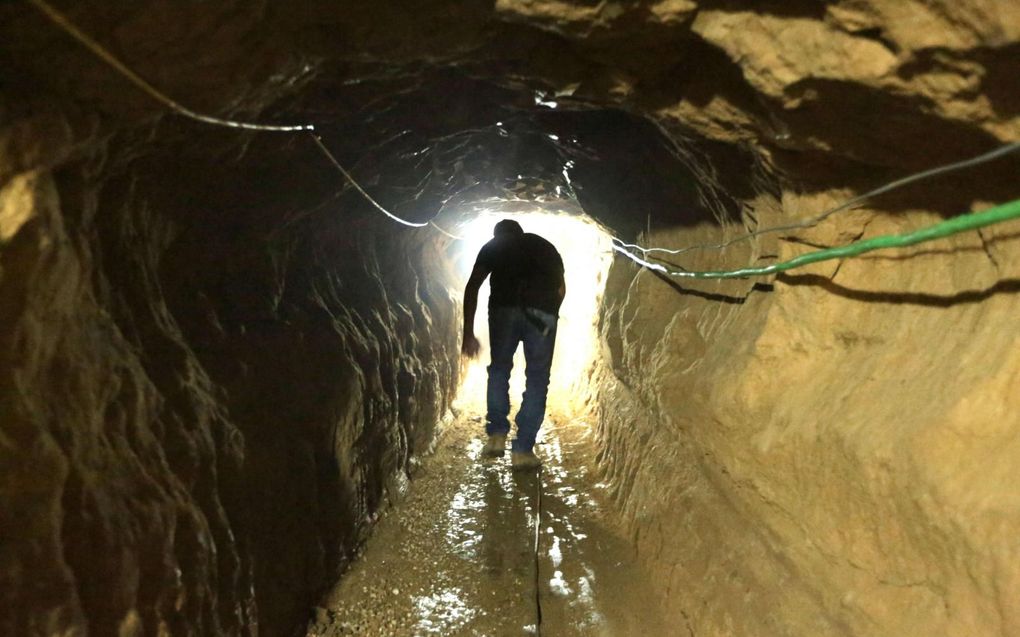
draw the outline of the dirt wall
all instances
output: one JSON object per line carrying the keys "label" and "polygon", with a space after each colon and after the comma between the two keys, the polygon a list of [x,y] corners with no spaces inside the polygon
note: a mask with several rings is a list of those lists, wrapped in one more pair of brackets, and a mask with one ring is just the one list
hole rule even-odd
{"label": "dirt wall", "polygon": [[[1014,227],[999,229],[849,261],[820,264],[754,289],[747,284],[667,282],[619,258],[610,276],[602,327],[607,364],[599,403],[602,456],[614,499],[646,565],[667,583],[666,608],[691,634],[790,635],[1011,635],[1019,632],[1016,532],[1020,514],[1012,478],[1018,458],[1015,386],[1020,374],[1013,320],[1018,309],[1018,238]],[[819,241],[889,234],[938,220],[930,213],[891,214],[858,210],[812,235]],[[687,244],[717,233],[653,233],[656,245]],[[772,241],[780,260],[808,250],[809,246]],[[836,199],[818,196],[807,201],[788,198],[783,204],[825,206]],[[720,256],[690,259],[697,267],[718,267]]]}
{"label": "dirt wall", "polygon": [[339,203],[317,210],[303,207],[326,198],[286,166],[306,161],[269,141],[249,152],[224,138],[194,146],[179,144],[183,126],[149,138],[143,154],[129,137],[96,145],[91,153],[52,167],[29,165],[9,178],[0,193],[4,237],[0,259],[2,453],[3,481],[0,632],[7,634],[289,634],[347,562],[384,500],[403,489],[415,454],[423,454],[456,386],[456,332],[438,243],[392,240],[374,217]]}
{"label": "dirt wall", "polygon": [[[308,139],[207,128],[174,117],[23,2],[0,3],[0,478],[0,631],[15,634],[282,634],[300,624],[315,592],[335,575],[442,415],[455,381],[457,301],[447,288],[445,239],[392,225],[341,180]],[[996,1],[844,0],[832,3],[654,0],[629,3],[570,1],[316,3],[57,2],[55,3],[137,72],[189,107],[225,117],[316,124],[339,159],[394,211],[422,221],[465,192],[525,200],[560,192],[627,239],[677,247],[807,215],[912,171],[970,157],[1020,138],[1020,88],[1015,70],[1020,12]],[[900,252],[823,265],[772,281],[687,285],[617,262],[600,323],[606,364],[599,371],[601,461],[642,558],[667,582],[667,606],[678,622],[697,634],[1015,634],[1017,501],[1009,490],[1016,449],[1016,229],[1008,226]],[[688,269],[765,263],[810,249],[908,229],[1016,196],[1017,160],[1002,160],[882,197],[815,230],[676,260]]]}

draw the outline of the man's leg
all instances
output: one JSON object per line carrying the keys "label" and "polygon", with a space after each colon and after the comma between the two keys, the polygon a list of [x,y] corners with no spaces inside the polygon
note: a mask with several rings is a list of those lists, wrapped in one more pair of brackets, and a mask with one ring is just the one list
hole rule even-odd
{"label": "man's leg", "polygon": [[513,365],[513,359],[520,337],[515,314],[516,308],[491,308],[489,314],[489,330],[491,361],[488,370],[486,431],[488,435],[506,435],[510,428],[508,417],[510,409],[509,388],[509,381]]}
{"label": "man's leg", "polygon": [[517,435],[512,444],[512,452],[531,452],[538,432],[545,415],[547,394],[556,335],[557,317],[551,314],[530,309],[526,311],[537,321],[549,329],[543,330],[531,320],[524,321],[524,348],[526,363],[526,386],[521,407],[516,417]]}

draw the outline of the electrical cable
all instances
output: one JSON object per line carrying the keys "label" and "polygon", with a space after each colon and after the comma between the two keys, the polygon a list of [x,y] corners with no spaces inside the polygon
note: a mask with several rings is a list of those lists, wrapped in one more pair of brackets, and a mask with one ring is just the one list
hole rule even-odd
{"label": "electrical cable", "polygon": [[239,129],[282,132],[306,131],[315,130],[312,125],[273,125],[229,120],[202,114],[185,107],[157,89],[125,65],[95,40],[76,27],[74,23],[58,10],[43,0],[26,0],[95,55],[112,67],[143,91],[172,110],[183,116],[200,122]]}
{"label": "electrical cable", "polygon": [[429,221],[428,223],[441,233],[452,239],[460,241],[464,241],[467,240],[463,237],[458,236],[451,233],[441,227],[433,221]]}
{"label": "electrical cable", "polygon": [[429,224],[408,221],[388,211],[365,191],[327,148],[315,132],[315,126],[311,124],[287,125],[275,125],[229,120],[199,113],[184,106],[156,88],[128,67],[94,39],[82,31],[66,16],[44,0],[26,0],[68,34],[144,92],[174,112],[185,117],[202,123],[238,129],[275,132],[307,132],[324,155],[359,193],[377,209],[396,222],[412,227],[423,227]]}
{"label": "electrical cable", "polygon": [[[981,212],[963,215],[906,234],[881,236],[838,247],[807,253],[783,262],[766,266],[717,271],[701,271],[671,270],[660,264],[647,261],[630,252],[627,248],[638,250],[644,255],[655,252],[675,255],[702,249],[719,249],[766,234],[812,227],[833,215],[851,208],[868,199],[916,182],[982,164],[1019,150],[1020,141],[972,158],[917,173],[892,182],[853,198],[816,216],[800,222],[760,229],[718,244],[703,244],[676,249],[647,248],[612,237],[614,250],[627,256],[643,267],[674,277],[701,279],[722,279],[769,275],[828,260],[853,257],[876,250],[910,246],[967,231],[1020,218],[1020,199]],[[365,191],[329,150],[315,132],[315,126],[310,124],[286,125],[254,123],[220,118],[193,111],[166,95],[129,68],[94,39],[82,31],[62,13],[44,0],[26,0],[74,39],[145,93],[177,114],[202,123],[237,129],[274,132],[307,132],[326,158],[362,196],[378,210],[397,223],[418,228],[430,225],[443,234],[456,240],[464,239],[446,231],[433,221],[421,222],[408,221],[390,212]],[[541,473],[540,469],[536,479],[536,503],[534,553],[534,597],[536,608],[536,635],[541,635],[542,615],[540,589],[540,539],[542,506]]]}
{"label": "electrical cable", "polygon": [[[985,212],[962,216],[914,233],[884,237],[802,255],[786,262],[763,267],[721,271],[695,272],[668,269],[664,266],[647,261],[630,252],[627,248],[638,250],[644,255],[659,252],[675,255],[702,249],[719,249],[765,234],[811,227],[839,212],[849,209],[865,200],[909,184],[988,162],[1020,149],[1020,142],[1014,142],[969,159],[938,167],[908,176],[867,192],[809,219],[795,223],[765,228],[716,244],[703,244],[676,249],[647,248],[612,237],[614,250],[627,256],[644,267],[673,276],[691,278],[732,278],[767,275],[820,261],[853,256],[873,250],[906,246],[1011,219],[1017,215],[985,223],[980,222],[994,212],[1012,209],[1013,204],[1006,204]],[[26,0],[60,28],[144,92],[174,112],[198,122],[237,129],[278,132],[308,132],[317,147],[330,162],[361,195],[378,210],[394,221],[409,227],[424,227],[429,225],[455,240],[463,239],[444,230],[432,221],[412,222],[391,213],[368,194],[327,148],[311,124],[287,125],[273,125],[225,119],[203,114],[187,108],[160,91],[128,67],[94,39],[82,31],[62,13],[44,0]],[[937,232],[930,239],[926,233],[931,231]],[[939,234],[944,228],[947,234]]]}
{"label": "electrical cable", "polygon": [[717,271],[691,271],[671,270],[660,264],[648,262],[622,247],[614,245],[614,249],[644,267],[673,277],[701,279],[725,279],[769,275],[802,267],[810,264],[828,260],[853,257],[876,250],[911,246],[956,234],[1020,218],[1020,199],[979,212],[966,214],[904,234],[880,236],[846,245],[807,253],[783,262],[766,266]]}
{"label": "electrical cable", "polygon": [[723,249],[733,244],[767,234],[813,227],[835,214],[850,209],[866,200],[916,182],[983,164],[1020,150],[1020,142],[1014,142],[999,147],[993,150],[974,157],[909,175],[864,193],[809,219],[794,223],[760,229],[717,244],[701,244],[674,249],[660,248],[645,248],[636,244],[628,244],[614,237],[613,241],[624,247],[638,250],[645,254],[656,252],[677,255],[692,251],[706,249]]}
{"label": "electrical cable", "polygon": [[390,212],[380,204],[363,189],[343,167],[323,143],[318,135],[314,131],[309,131],[309,134],[315,143],[327,158],[368,202],[370,202],[374,207],[393,220],[404,225],[411,227],[423,227],[427,226],[429,222],[412,222],[404,219]]}
{"label": "electrical cable", "polygon": [[540,538],[542,503],[542,483],[541,479],[542,475],[542,468],[539,467],[536,474],[536,504],[535,527],[534,550],[534,598],[536,610],[536,618],[535,633],[537,637],[541,637],[542,615],[540,588]]}

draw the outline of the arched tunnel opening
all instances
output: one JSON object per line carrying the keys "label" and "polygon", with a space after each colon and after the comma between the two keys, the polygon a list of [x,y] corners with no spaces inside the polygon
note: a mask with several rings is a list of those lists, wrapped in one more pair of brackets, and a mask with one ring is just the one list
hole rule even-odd
{"label": "arched tunnel opening", "polygon": [[[1020,633],[1017,379],[1017,220],[1020,11],[995,3],[866,2],[557,1],[208,3],[13,0],[0,5],[0,633],[14,635],[637,635],[1011,635]],[[464,285],[479,248],[506,217],[553,242],[564,258],[566,285],[546,419],[538,445],[543,472],[515,475],[505,461],[483,462],[486,363],[484,294],[475,323],[484,348],[477,362],[460,356]],[[886,241],[1000,212],[999,221],[959,227],[914,245]],[[813,262],[807,256],[870,242],[887,248]],[[238,124],[314,126],[314,131],[249,129]]]}
{"label": "arched tunnel opening", "polygon": [[[581,211],[559,210],[551,213],[542,209],[514,212],[486,207],[473,214],[461,232],[461,238],[453,248],[463,279],[457,289],[464,289],[472,266],[481,248],[492,238],[495,224],[504,219],[518,221],[524,231],[552,239],[563,261],[566,295],[558,313],[557,332],[550,379],[547,412],[569,419],[584,415],[590,409],[589,375],[596,362],[598,347],[597,318],[613,253],[611,236],[602,227]],[[478,315],[475,321],[483,355],[469,361],[462,373],[458,395],[473,411],[484,414],[488,363],[491,346],[487,329],[489,315],[487,301],[490,292],[488,278],[480,289]],[[522,347],[515,354],[510,386],[512,410],[515,414],[525,389],[526,361]]]}

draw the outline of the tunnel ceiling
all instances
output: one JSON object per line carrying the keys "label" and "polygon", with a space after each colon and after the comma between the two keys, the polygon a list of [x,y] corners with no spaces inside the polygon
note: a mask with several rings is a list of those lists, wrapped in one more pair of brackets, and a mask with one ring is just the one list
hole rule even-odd
{"label": "tunnel ceiling", "polygon": [[[0,0],[0,327],[0,373],[6,529],[19,534],[0,571],[2,632],[14,634],[140,634],[168,623],[177,634],[288,634],[350,561],[383,503],[429,446],[457,388],[460,309],[447,239],[394,225],[348,185],[305,133],[248,132],[201,124],[173,114],[89,53],[24,0]],[[583,210],[625,237],[642,231],[659,246],[721,239],[716,223],[779,224],[918,169],[977,155],[1020,137],[1020,12],[1003,0],[637,0],[321,0],[51,0],[151,84],[197,112],[249,121],[314,124],[331,151],[386,208],[415,221],[498,199]],[[988,463],[1012,404],[999,400],[1015,382],[1015,276],[1013,238],[991,231],[909,258],[858,259],[760,286],[745,280],[667,285],[618,259],[610,271],[599,317],[605,368],[597,379],[610,481],[628,493],[618,501],[655,574],[682,596],[698,581],[719,599],[744,600],[761,588],[749,610],[708,605],[700,633],[739,625],[752,635],[766,617],[834,617],[834,635],[855,607],[841,591],[857,590],[873,608],[850,617],[867,634],[953,634],[937,619],[944,608],[995,618],[981,596],[1001,589],[1001,609],[1013,610],[1012,552],[987,557],[984,547],[1015,546],[1014,533],[997,518],[974,521],[971,504],[1006,497],[1012,450]],[[1016,198],[1016,156],[892,193],[805,236],[697,254],[684,268],[720,269],[931,224],[935,217]],[[671,567],[705,562],[695,534],[659,535],[689,512],[687,524],[721,547],[709,571]],[[961,594],[920,598],[936,564]],[[870,528],[913,510],[888,539]],[[769,495],[815,526],[788,525]],[[940,498],[957,506],[961,517],[943,517]],[[952,325],[961,349],[944,356]],[[643,518],[646,504],[662,507],[662,517]],[[650,504],[640,493],[678,494]],[[978,486],[953,476],[964,465]],[[808,575],[784,579],[789,563]]]}
{"label": "tunnel ceiling", "polygon": [[[387,206],[413,220],[429,219],[446,201],[490,198],[577,198],[586,209],[626,234],[642,226],[650,215],[671,225],[740,217],[737,201],[789,182],[807,190],[871,185],[882,178],[987,150],[1015,132],[1020,111],[1016,76],[1007,70],[1018,49],[990,11],[887,1],[753,3],[677,0],[634,3],[502,1],[496,2],[353,3],[206,3],[63,3],[71,16],[144,76],[193,109],[251,119],[314,122],[337,157]],[[159,128],[164,146],[229,157],[258,150],[264,162],[302,166],[291,186],[316,191],[309,178],[337,183],[307,140],[219,131],[169,115],[26,5],[9,1],[0,8],[8,48],[3,52],[11,92],[44,86],[47,97],[3,104],[3,117],[15,124],[5,161],[23,163],[81,153],[134,126]],[[936,209],[954,210],[969,203],[974,189],[961,193],[962,178],[947,180],[936,192],[910,193]],[[906,4],[929,29],[953,27],[951,37],[935,38],[923,28],[904,28],[898,19]],[[991,171],[980,196],[995,199],[1011,165]],[[825,45],[821,68],[792,45],[805,40]],[[146,132],[134,134],[135,154],[148,153],[154,138]],[[0,166],[0,177],[20,167]]]}

